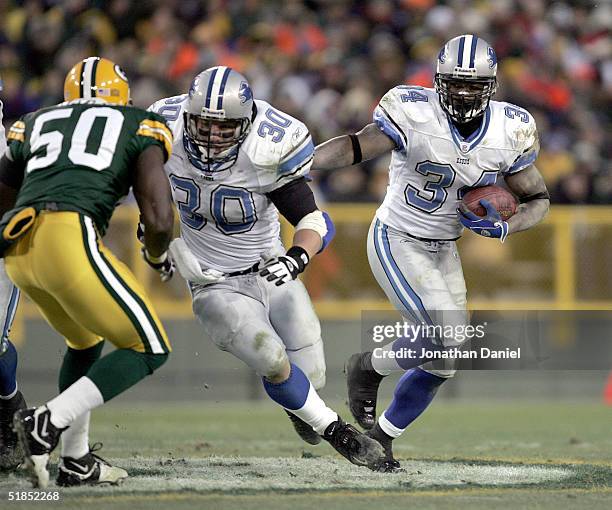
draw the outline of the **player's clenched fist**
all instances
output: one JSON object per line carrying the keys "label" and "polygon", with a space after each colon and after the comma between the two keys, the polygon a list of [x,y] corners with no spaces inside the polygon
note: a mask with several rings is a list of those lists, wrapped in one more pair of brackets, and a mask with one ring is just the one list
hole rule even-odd
{"label": "player's clenched fist", "polygon": [[482,236],[495,238],[499,238],[503,244],[508,234],[508,223],[502,220],[501,216],[491,203],[484,199],[479,202],[486,209],[486,216],[482,217],[477,216],[462,204],[457,210],[458,216],[460,221],[463,226]]}
{"label": "player's clenched fist", "polygon": [[309,262],[309,257],[306,250],[298,246],[294,246],[289,249],[285,255],[274,258],[268,261],[259,274],[270,282],[274,281],[277,287],[291,280],[295,280],[300,273],[302,273]]}
{"label": "player's clenched fist", "polygon": [[145,248],[142,248],[142,254],[145,262],[159,273],[162,282],[169,281],[173,276],[175,268],[174,263],[169,255],[167,251],[158,257],[155,257],[149,254]]}

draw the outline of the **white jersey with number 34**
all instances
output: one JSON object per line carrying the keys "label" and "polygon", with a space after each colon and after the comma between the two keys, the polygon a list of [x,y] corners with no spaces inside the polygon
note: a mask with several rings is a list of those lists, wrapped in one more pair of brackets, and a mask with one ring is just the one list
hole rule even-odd
{"label": "white jersey with number 34", "polygon": [[149,108],[165,117],[174,135],[173,152],[165,167],[170,180],[174,200],[180,215],[182,237],[204,267],[228,273],[248,268],[265,257],[282,252],[278,211],[266,194],[308,173],[313,160],[314,146],[309,131],[302,122],[274,108],[265,101],[255,100],[257,113],[247,137],[240,147],[236,162],[227,170],[207,172],[197,168],[191,162],[185,149],[183,133],[183,106],[188,96],[182,95],[159,100]]}
{"label": "white jersey with number 34", "polygon": [[400,231],[422,238],[442,240],[456,239],[461,235],[462,227],[457,218],[456,209],[466,188],[494,184],[499,174],[511,174],[526,168],[535,161],[539,148],[535,121],[527,111],[509,103],[491,101],[484,115],[480,128],[466,139],[461,136],[439,104],[437,93],[433,89],[408,86],[397,86],[385,94],[374,112],[374,123],[397,144],[391,158],[389,182],[386,196],[376,214],[382,222]]}

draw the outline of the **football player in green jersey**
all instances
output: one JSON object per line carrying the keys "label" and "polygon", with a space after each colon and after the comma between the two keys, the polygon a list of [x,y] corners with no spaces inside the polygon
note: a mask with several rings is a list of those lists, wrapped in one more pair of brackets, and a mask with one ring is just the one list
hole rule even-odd
{"label": "football player in green jersey", "polygon": [[[172,135],[161,116],[130,106],[128,81],[119,66],[104,58],[90,57],[75,65],[67,76],[64,89],[66,102],[28,114],[14,124],[8,133],[9,149],[0,161],[0,212],[5,213],[0,224],[0,244],[9,277],[36,304],[47,321],[65,338],[68,348],[60,373],[60,394],[42,406],[15,413],[14,426],[25,452],[27,467],[35,487],[47,487],[49,476],[47,466],[50,454],[63,436],[57,483],[64,486],[91,483],[116,483],[127,476],[126,471],[110,465],[91,452],[88,446],[88,428],[90,411],[124,391],[161,366],[167,359],[170,347],[165,331],[143,289],[129,270],[103,245],[102,238],[117,203],[132,187],[146,228],[143,254],[146,261],[159,272],[164,280],[170,277],[173,269],[167,251],[173,228],[173,212],[169,185],[162,166],[171,153]],[[108,355],[101,357],[104,338],[117,348]]]}

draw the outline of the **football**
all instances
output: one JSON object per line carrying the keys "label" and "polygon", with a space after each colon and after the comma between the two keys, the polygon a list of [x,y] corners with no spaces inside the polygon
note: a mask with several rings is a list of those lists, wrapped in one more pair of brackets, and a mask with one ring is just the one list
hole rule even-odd
{"label": "football", "polygon": [[500,214],[503,220],[507,220],[515,214],[517,209],[518,203],[517,199],[510,192],[503,188],[495,185],[489,185],[472,189],[465,194],[462,201],[465,206],[472,212],[478,216],[486,216],[486,209],[480,204],[480,200],[484,199],[489,201],[497,210]]}

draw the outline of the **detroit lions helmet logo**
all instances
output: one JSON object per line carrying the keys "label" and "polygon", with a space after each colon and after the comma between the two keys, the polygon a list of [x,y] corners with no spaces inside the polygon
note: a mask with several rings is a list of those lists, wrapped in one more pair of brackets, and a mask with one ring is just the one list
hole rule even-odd
{"label": "detroit lions helmet logo", "polygon": [[189,91],[189,97],[192,97],[194,94],[199,81],[199,75],[197,75],[192,82]]}
{"label": "detroit lions helmet logo", "polygon": [[488,47],[488,57],[487,61],[489,62],[489,68],[494,68],[497,64],[497,59],[496,54],[493,48],[492,47]]}
{"label": "detroit lions helmet logo", "polygon": [[438,55],[438,61],[442,64],[444,64],[446,60],[446,46],[443,46]]}
{"label": "detroit lions helmet logo", "polygon": [[238,95],[240,99],[241,104],[243,104],[247,102],[248,101],[253,99],[253,96],[252,91],[249,85],[246,81],[242,81],[240,84],[239,93]]}

